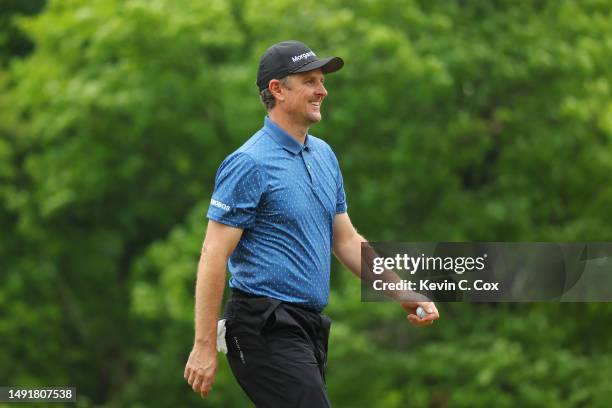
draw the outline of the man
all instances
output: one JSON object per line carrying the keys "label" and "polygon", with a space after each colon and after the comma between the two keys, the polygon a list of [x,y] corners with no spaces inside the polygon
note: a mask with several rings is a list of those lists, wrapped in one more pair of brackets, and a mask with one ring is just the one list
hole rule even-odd
{"label": "man", "polygon": [[[257,407],[328,407],[329,403],[324,379],[330,319],[320,313],[329,301],[330,252],[358,277],[361,273],[361,243],[366,240],[357,233],[348,216],[342,177],[337,159],[328,144],[308,133],[309,127],[321,120],[321,105],[327,94],[323,77],[342,68],[344,61],[337,57],[319,59],[304,43],[287,41],[271,46],[261,58],[256,83],[268,112],[263,127],[242,146],[226,158],[217,172],[212,200],[207,214],[209,221],[199,264],[196,288],[195,342],[183,375],[195,391],[205,396],[210,392],[217,368],[217,323],[228,263],[231,274],[232,297],[225,308],[227,356],[231,368],[240,385]],[[434,303],[405,301],[400,304],[408,313],[408,321],[417,326],[430,324],[439,317]],[[422,319],[414,314],[420,304],[430,314]]]}

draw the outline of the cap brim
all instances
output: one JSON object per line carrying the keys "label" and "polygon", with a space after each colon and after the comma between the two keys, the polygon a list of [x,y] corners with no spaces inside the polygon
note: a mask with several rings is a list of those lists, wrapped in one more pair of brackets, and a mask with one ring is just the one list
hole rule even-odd
{"label": "cap brim", "polygon": [[330,57],[319,60],[313,61],[303,66],[296,70],[290,73],[296,73],[305,72],[313,70],[320,69],[326,74],[335,72],[341,69],[344,65],[344,61],[339,57]]}

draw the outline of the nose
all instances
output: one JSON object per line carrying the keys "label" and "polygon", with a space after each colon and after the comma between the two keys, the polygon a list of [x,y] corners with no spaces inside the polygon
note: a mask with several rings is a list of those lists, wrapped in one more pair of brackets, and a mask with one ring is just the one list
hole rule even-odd
{"label": "nose", "polygon": [[323,83],[321,81],[316,91],[317,95],[322,96],[320,97],[325,97],[328,93]]}

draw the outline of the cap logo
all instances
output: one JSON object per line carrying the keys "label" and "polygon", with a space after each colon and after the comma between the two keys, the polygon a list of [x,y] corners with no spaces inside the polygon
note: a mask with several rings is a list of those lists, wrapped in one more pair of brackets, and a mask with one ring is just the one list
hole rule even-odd
{"label": "cap logo", "polygon": [[307,58],[311,56],[315,57],[316,56],[314,52],[310,51],[309,52],[303,53],[302,54],[291,57],[291,58],[294,63],[299,61],[305,58]]}

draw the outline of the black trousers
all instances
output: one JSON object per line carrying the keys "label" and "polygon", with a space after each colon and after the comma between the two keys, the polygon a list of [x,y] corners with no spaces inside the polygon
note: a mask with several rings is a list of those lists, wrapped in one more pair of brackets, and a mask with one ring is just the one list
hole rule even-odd
{"label": "black trousers", "polygon": [[325,372],[328,342],[331,320],[326,316],[311,310],[275,299],[251,295],[234,289],[231,298],[225,306],[227,357],[232,371],[238,382],[257,408],[309,408],[330,407],[325,381]]}

